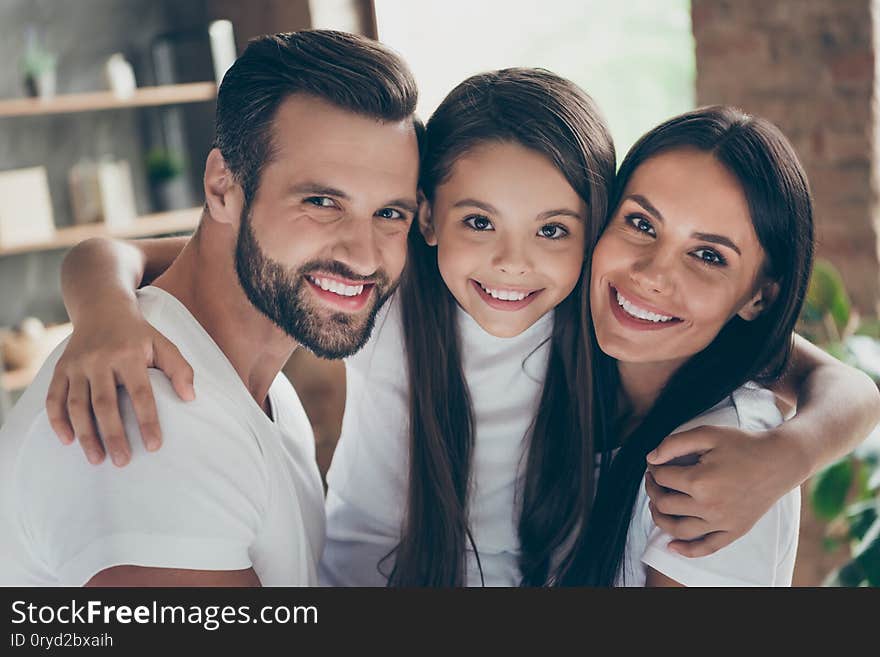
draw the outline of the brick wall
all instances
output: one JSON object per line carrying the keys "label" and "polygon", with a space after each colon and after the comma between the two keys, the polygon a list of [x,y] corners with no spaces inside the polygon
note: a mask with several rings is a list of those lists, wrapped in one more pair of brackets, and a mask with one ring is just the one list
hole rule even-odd
{"label": "brick wall", "polygon": [[878,192],[875,90],[877,83],[874,34],[878,0],[692,0],[692,17],[697,59],[697,104],[728,103],[763,116],[777,124],[792,141],[807,170],[814,194],[817,229],[818,254],[831,260],[840,269],[855,302],[862,312],[876,314],[880,300],[880,262],[878,256]]}

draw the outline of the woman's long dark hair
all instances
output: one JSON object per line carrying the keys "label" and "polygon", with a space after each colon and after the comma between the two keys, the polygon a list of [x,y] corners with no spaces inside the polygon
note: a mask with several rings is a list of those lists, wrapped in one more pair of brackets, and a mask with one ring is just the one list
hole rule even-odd
{"label": "woman's long dark hair", "polygon": [[[758,318],[748,322],[736,316],[728,322],[710,345],[689,360],[672,376],[639,427],[624,442],[611,462],[609,471],[600,477],[598,493],[582,544],[575,550],[559,584],[613,586],[622,571],[629,526],[646,467],[646,455],[679,426],[715,405],[748,380],[773,381],[784,371],[790,357],[793,331],[808,286],[813,254],[813,228],[811,198],[806,176],[790,143],[773,124],[730,107],[716,106],[696,110],[671,119],[646,134],[633,146],[620,167],[610,208],[617,209],[630,177],[642,163],[664,152],[687,148],[709,152],[736,177],[746,196],[754,229],[766,256],[765,271],[780,287],[774,303]],[[594,373],[605,389],[617,391],[618,377],[615,363],[595,346]],[[616,437],[607,434],[616,414],[614,393],[600,402],[605,445],[616,444]]]}
{"label": "woman's long dark hair", "polygon": [[[466,583],[466,541],[476,550],[468,526],[468,498],[475,427],[470,396],[463,372],[455,302],[439,274],[436,249],[427,245],[414,222],[409,238],[408,265],[400,287],[410,388],[410,457],[409,490],[404,524],[388,584],[398,586],[459,586]],[[590,255],[608,210],[608,192],[613,181],[615,158],[611,136],[591,99],[574,84],[546,71],[534,69],[506,69],[471,77],[451,91],[426,126],[420,185],[429,202],[459,157],[483,143],[514,142],[544,155],[554,163],[587,204],[585,271],[590,272]],[[586,284],[582,281],[556,309],[548,370],[537,415],[532,426],[519,524],[523,584],[542,585],[552,577],[551,557],[589,511],[593,494],[591,334]]]}

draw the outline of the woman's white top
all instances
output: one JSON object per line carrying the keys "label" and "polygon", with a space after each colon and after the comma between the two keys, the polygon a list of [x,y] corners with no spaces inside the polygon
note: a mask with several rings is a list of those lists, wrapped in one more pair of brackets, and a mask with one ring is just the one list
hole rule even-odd
{"label": "woman's white top", "polygon": [[[340,586],[384,586],[394,564],[393,551],[399,540],[407,499],[409,456],[408,415],[409,389],[399,296],[395,295],[380,312],[372,337],[363,350],[347,360],[347,399],[342,431],[327,478],[327,536],[319,574],[322,584]],[[471,394],[475,420],[475,438],[468,519],[478,551],[486,586],[517,586],[520,581],[517,526],[520,512],[519,499],[531,424],[537,412],[548,361],[554,314],[548,313],[526,331],[513,338],[496,338],[485,331],[460,308],[457,318],[461,338],[464,374]],[[757,583],[768,585],[790,583],[797,533],[799,501],[796,490],[781,500],[747,536],[709,558],[688,560],[664,549],[668,539],[652,523],[643,487],[628,540],[626,584],[644,585],[643,557],[650,565],[686,585]],[[712,423],[759,431],[782,421],[769,392],[746,387],[683,428]],[[482,585],[474,553],[467,545],[467,585]]]}

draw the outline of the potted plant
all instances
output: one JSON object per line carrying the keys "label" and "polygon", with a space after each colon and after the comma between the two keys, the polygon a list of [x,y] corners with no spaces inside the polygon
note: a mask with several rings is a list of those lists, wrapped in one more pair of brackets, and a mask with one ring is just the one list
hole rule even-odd
{"label": "potted plant", "polygon": [[[853,453],[828,466],[812,479],[809,489],[811,506],[815,515],[827,523],[825,545],[828,550],[848,549],[848,561],[827,576],[825,584],[831,586],[880,586],[880,432],[876,431]],[[839,273],[829,262],[817,261],[799,325],[800,333],[836,357],[866,372],[877,382],[880,378],[880,323],[875,319],[865,320],[853,309]]]}
{"label": "potted plant", "polygon": [[34,97],[47,98],[54,96],[56,87],[56,76],[57,56],[42,45],[37,37],[35,30],[31,26],[28,30],[26,37],[26,46],[21,58],[20,65],[26,91],[28,96]]}
{"label": "potted plant", "polygon": [[162,148],[154,148],[147,154],[146,163],[147,175],[155,195],[157,210],[162,211],[186,208],[190,206],[189,189],[184,179],[185,161],[182,155],[173,151]]}

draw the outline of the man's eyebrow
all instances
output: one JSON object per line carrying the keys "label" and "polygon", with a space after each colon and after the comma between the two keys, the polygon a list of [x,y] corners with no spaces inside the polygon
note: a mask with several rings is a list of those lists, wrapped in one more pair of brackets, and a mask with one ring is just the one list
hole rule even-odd
{"label": "man's eyebrow", "polygon": [[292,195],[299,194],[309,194],[327,196],[333,196],[349,200],[349,195],[343,191],[321,183],[310,181],[294,185],[289,188],[288,193]]}
{"label": "man's eyebrow", "polygon": [[725,246],[735,251],[738,255],[742,255],[740,249],[728,238],[721,235],[696,232],[698,233],[692,233],[692,237],[700,240],[718,244]]}
{"label": "man's eyebrow", "polygon": [[639,204],[647,211],[662,222],[665,221],[662,215],[651,202],[641,194],[630,194],[623,200],[632,200]]}
{"label": "man's eyebrow", "polygon": [[399,198],[387,202],[383,206],[392,207],[396,207],[404,210],[414,215],[417,213],[418,205],[415,200],[407,198]]}
{"label": "man's eyebrow", "polygon": [[536,221],[544,221],[555,216],[569,216],[583,222],[584,218],[582,214],[568,208],[558,208],[550,210],[542,212],[536,217]]}
{"label": "man's eyebrow", "polygon": [[[308,181],[291,186],[287,192],[292,195],[306,194],[320,196],[330,196],[340,198],[346,200],[350,200],[350,195],[340,189],[316,182]],[[387,202],[382,207],[397,207],[410,213],[415,214],[418,208],[418,204],[414,199],[401,197]]]}
{"label": "man's eyebrow", "polygon": [[488,203],[471,198],[466,198],[456,202],[452,207],[454,208],[469,207],[477,207],[490,214],[500,214],[495,207]]}

